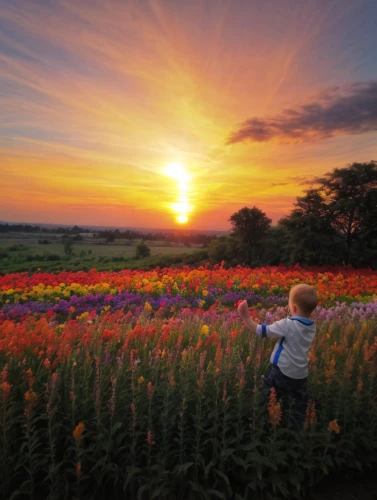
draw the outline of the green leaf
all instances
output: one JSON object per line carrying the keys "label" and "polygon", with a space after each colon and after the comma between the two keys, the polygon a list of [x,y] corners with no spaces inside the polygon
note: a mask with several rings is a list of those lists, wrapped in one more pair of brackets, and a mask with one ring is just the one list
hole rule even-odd
{"label": "green leaf", "polygon": [[207,493],[210,495],[223,500],[227,500],[227,497],[221,492],[219,490],[207,489]]}
{"label": "green leaf", "polygon": [[126,469],[126,474],[127,478],[125,482],[124,483],[123,489],[125,490],[133,477],[143,471],[142,470],[142,469],[138,467],[132,466],[127,466]]}
{"label": "green leaf", "polygon": [[210,470],[213,466],[214,465],[212,461],[210,461],[205,468],[205,478],[208,478],[209,472]]}
{"label": "green leaf", "polygon": [[144,484],[144,485],[140,487],[137,493],[137,500],[142,500],[143,496],[143,492],[147,489],[149,485],[148,484]]}
{"label": "green leaf", "polygon": [[118,422],[114,424],[111,430],[111,434],[113,437],[115,433],[121,428],[122,424],[122,422]]}
{"label": "green leaf", "polygon": [[194,465],[194,462],[187,462],[181,465],[176,465],[173,470],[173,474],[175,473],[179,474],[181,473],[185,474],[189,468],[193,465]]}

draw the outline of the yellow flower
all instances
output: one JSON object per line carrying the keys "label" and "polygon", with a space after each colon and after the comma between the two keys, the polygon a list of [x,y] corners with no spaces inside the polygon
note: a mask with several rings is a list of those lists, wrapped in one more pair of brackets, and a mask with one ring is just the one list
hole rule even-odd
{"label": "yellow flower", "polygon": [[146,311],[150,311],[152,310],[152,306],[147,302],[145,302],[144,306],[144,310]]}
{"label": "yellow flower", "polygon": [[138,378],[138,383],[139,385],[143,383],[145,379],[143,378],[145,377],[141,376]]}
{"label": "yellow flower", "polygon": [[208,335],[209,331],[209,327],[207,325],[203,325],[201,329],[201,333],[204,335]]}
{"label": "yellow flower", "polygon": [[209,291],[205,289],[202,291],[202,295],[205,296],[207,296],[209,292],[207,292]]}

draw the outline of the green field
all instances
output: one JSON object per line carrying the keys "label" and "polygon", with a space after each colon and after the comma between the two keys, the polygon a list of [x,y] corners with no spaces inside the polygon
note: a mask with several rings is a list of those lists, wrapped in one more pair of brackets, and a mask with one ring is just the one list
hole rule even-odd
{"label": "green field", "polygon": [[[95,268],[105,270],[116,270],[124,268],[151,267],[158,265],[163,266],[183,263],[195,261],[195,255],[201,252],[198,246],[187,247],[167,242],[145,241],[151,251],[150,257],[145,259],[136,259],[136,247],[141,240],[122,240],[111,243],[105,243],[98,240],[86,240],[73,243],[73,255],[69,256],[64,253],[64,245],[61,240],[46,244],[37,243],[39,237],[22,237],[18,236],[0,240],[0,274],[12,272],[35,271],[39,269],[47,271],[75,270]],[[42,239],[47,237],[41,235]]]}
{"label": "green field", "polygon": [[[91,249],[93,257],[120,257],[131,258],[135,256],[136,250],[136,245],[140,242],[136,239],[131,245],[119,244],[98,244],[87,242],[78,242],[73,245],[74,254],[78,255],[83,251],[87,252]],[[46,252],[64,257],[64,245],[56,243],[46,245],[35,243],[24,243],[29,249],[25,250],[10,251],[9,249],[14,244],[6,243],[0,243],[0,250],[11,254],[20,256],[40,254]],[[152,256],[161,255],[167,255],[185,253],[195,250],[195,248],[189,248],[182,246],[162,246],[164,242],[145,242],[150,247]]]}

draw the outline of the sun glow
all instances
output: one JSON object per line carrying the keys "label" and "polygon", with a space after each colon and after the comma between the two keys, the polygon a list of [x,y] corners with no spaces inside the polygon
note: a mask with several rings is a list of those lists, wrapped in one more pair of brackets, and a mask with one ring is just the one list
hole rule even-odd
{"label": "sun glow", "polygon": [[169,164],[164,170],[163,173],[167,176],[177,181],[178,194],[178,198],[177,202],[170,205],[172,210],[176,215],[176,220],[181,224],[188,222],[188,214],[192,212],[192,206],[189,202],[188,192],[190,188],[189,184],[191,179],[189,175],[184,168],[181,163],[177,162]]}
{"label": "sun glow", "polygon": [[184,215],[178,215],[176,218],[177,221],[182,224],[186,223],[188,221],[188,217]]}

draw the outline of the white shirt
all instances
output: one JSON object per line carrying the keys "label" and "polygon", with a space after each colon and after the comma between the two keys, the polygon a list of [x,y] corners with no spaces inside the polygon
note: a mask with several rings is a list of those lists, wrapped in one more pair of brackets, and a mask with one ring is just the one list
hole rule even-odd
{"label": "white shirt", "polygon": [[289,318],[285,318],[270,325],[258,325],[257,330],[258,335],[264,337],[279,337],[279,341],[275,346],[270,358],[270,362],[274,365],[278,366],[283,374],[294,379],[302,379],[308,377],[309,352],[315,337],[316,329],[315,323],[307,318],[294,316]]}

